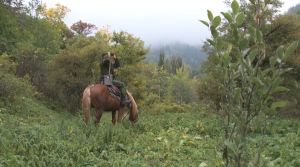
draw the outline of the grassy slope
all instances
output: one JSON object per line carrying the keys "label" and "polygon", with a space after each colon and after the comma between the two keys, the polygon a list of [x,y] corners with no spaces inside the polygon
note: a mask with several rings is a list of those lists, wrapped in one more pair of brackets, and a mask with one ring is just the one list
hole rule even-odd
{"label": "grassy slope", "polygon": [[[0,112],[0,117],[2,121],[0,124],[0,166],[104,166],[199,166],[203,161],[210,166],[222,166],[222,154],[217,144],[220,137],[224,133],[217,126],[217,118],[208,115],[196,108],[193,112],[183,113],[168,113],[164,115],[157,116],[145,115],[141,112],[139,122],[133,126],[127,122],[128,117],[124,120],[122,124],[116,127],[111,127],[111,113],[104,113],[99,128],[95,128],[92,123],[86,126],[79,115],[75,116],[62,111],[58,112],[50,109],[40,102],[35,100],[26,98],[24,103],[19,112],[12,114],[7,114],[8,110],[2,108]],[[276,119],[270,125],[266,139],[266,148],[263,154],[263,158],[268,163],[274,166],[291,165],[293,166],[298,163],[300,155],[299,125],[298,121]],[[250,141],[251,148],[249,153],[254,152],[259,135],[254,133],[253,137]],[[261,127],[254,127],[250,128],[255,132]]]}

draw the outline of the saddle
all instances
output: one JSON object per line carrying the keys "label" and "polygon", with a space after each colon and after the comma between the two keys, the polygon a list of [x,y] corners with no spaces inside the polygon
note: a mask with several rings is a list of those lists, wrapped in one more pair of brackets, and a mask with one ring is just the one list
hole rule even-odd
{"label": "saddle", "polygon": [[113,85],[109,85],[111,86],[107,86],[107,87],[109,91],[111,96],[119,100],[121,100],[121,93],[119,89],[115,86]]}

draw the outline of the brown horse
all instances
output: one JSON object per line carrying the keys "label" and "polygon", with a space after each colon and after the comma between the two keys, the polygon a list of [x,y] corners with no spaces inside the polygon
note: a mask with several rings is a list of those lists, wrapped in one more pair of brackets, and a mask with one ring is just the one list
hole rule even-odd
{"label": "brown horse", "polygon": [[83,93],[82,108],[83,116],[84,114],[85,118],[86,125],[89,121],[90,117],[90,113],[91,107],[95,108],[96,112],[96,116],[95,125],[97,126],[99,123],[102,116],[103,111],[111,111],[112,113],[112,122],[114,126],[116,122],[116,110],[118,110],[118,123],[121,123],[123,115],[125,111],[125,107],[127,106],[130,111],[129,118],[129,120],[133,123],[137,122],[138,118],[138,108],[136,103],[134,99],[131,94],[127,91],[127,95],[128,97],[132,102],[128,104],[124,105],[121,105],[119,100],[111,96],[107,86],[100,84],[95,84],[97,85],[93,85],[86,88]]}

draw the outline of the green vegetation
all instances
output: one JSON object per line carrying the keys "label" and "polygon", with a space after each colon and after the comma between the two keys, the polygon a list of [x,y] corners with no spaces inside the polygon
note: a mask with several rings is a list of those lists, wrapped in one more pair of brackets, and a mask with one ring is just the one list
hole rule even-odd
{"label": "green vegetation", "polygon": [[[232,7],[233,12],[221,13],[227,19],[222,22],[222,18],[208,11],[209,22],[201,21],[211,29],[212,38],[203,44],[203,51],[207,53],[207,61],[200,64],[202,57],[197,53],[197,48],[176,44],[157,49],[154,56],[158,63],[147,62],[146,56],[151,48],[144,48],[144,41],[125,31],[111,32],[109,25],[92,34],[92,30],[98,29],[95,25],[81,21],[74,23],[70,30],[62,20],[70,10],[65,6],[57,4],[56,8],[48,8],[39,1],[33,0],[27,7],[20,1],[0,0],[0,166],[209,166],[300,166],[300,133],[298,120],[300,101],[300,72],[299,59],[300,47],[297,41],[300,37],[299,30],[300,24],[299,15],[278,15],[277,10],[282,5],[282,1],[272,0],[272,8],[267,6],[269,0],[232,1],[226,0],[226,4]],[[113,51],[120,60],[122,65],[116,72],[116,77],[125,83],[126,87],[132,94],[140,108],[140,121],[132,126],[125,117],[121,125],[112,128],[111,113],[104,113],[98,128],[91,124],[85,125],[80,113],[82,93],[87,86],[99,82],[99,63],[102,52]],[[191,59],[187,59],[174,48],[184,51]]]}
{"label": "green vegetation", "polygon": [[[222,135],[222,131],[219,127],[217,118],[210,113],[210,109],[204,106],[195,106],[184,113],[166,113],[161,116],[145,114],[142,109],[140,112],[140,121],[133,126],[127,121],[128,117],[126,117],[121,125],[112,128],[110,113],[104,113],[99,128],[95,128],[93,124],[85,125],[80,116],[67,113],[63,111],[53,111],[39,101],[29,98],[24,98],[24,104],[29,104],[22,107],[22,111],[14,114],[7,114],[8,111],[2,108],[0,112],[1,123],[0,124],[0,166],[119,166],[198,166],[205,163],[209,166],[224,166],[222,159],[223,154],[220,148],[219,142]],[[279,119],[274,117],[270,118],[265,139],[265,150],[262,155],[262,159],[266,166],[298,166],[300,159],[300,132],[298,128],[300,124],[298,120],[284,119]],[[258,147],[257,143],[261,138],[261,122],[251,127],[252,134],[249,144],[250,155],[254,154],[254,150]]]}

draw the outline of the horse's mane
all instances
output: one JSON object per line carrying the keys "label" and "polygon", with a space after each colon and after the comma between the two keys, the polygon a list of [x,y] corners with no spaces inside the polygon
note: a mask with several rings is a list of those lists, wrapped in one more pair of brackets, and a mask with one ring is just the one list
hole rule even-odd
{"label": "horse's mane", "polygon": [[127,91],[127,95],[128,97],[132,102],[131,101],[133,111],[137,112],[138,111],[138,107],[132,95]]}

